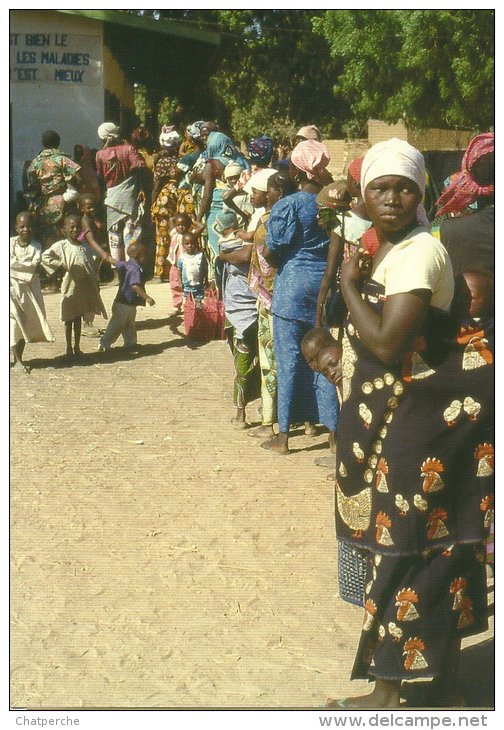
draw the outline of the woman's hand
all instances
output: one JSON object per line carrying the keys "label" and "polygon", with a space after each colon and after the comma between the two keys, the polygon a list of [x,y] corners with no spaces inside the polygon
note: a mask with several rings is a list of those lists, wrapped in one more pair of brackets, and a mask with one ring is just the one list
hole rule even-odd
{"label": "woman's hand", "polygon": [[372,257],[364,249],[360,248],[350,254],[349,257],[344,259],[341,265],[341,273],[340,278],[342,288],[349,284],[356,284],[365,279],[370,277],[372,265]]}

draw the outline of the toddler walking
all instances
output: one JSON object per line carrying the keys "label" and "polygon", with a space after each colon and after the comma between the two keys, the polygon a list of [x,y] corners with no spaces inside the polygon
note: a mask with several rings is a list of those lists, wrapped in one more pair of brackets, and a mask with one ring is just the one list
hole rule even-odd
{"label": "toddler walking", "polygon": [[129,260],[125,261],[120,261],[110,258],[111,263],[117,268],[119,275],[119,284],[118,291],[112,306],[112,315],[105,332],[100,339],[100,351],[108,351],[117,338],[122,335],[125,348],[135,352],[137,345],[136,316],[136,306],[142,306],[146,303],[153,307],[156,301],[146,294],[144,283],[144,273],[143,269],[148,257],[148,250],[146,246],[140,243],[133,243],[127,249]]}
{"label": "toddler walking", "polygon": [[64,238],[51,245],[42,255],[42,265],[49,273],[53,273],[62,267],[65,271],[61,287],[61,320],[65,323],[66,353],[65,357],[69,361],[80,358],[82,354],[80,347],[82,316],[89,312],[108,318],[100,295],[95,263],[89,246],[83,241],[79,240],[81,218],[75,214],[65,215],[63,226]]}
{"label": "toddler walking", "polygon": [[47,322],[43,297],[38,272],[42,254],[41,245],[33,239],[33,222],[31,212],[20,212],[16,218],[16,236],[10,239],[10,348],[13,359],[13,367],[18,370],[29,372],[31,368],[23,363],[23,353],[27,342],[54,342],[54,336]]}

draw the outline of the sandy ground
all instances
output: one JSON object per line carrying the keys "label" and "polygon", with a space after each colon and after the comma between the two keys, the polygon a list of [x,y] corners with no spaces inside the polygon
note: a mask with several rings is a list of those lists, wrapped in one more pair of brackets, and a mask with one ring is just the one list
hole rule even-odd
{"label": "sandy ground", "polygon": [[[58,341],[52,344],[27,345],[25,360],[35,367],[30,375],[11,374],[11,670],[11,706],[15,708],[319,708],[329,696],[345,696],[368,690],[368,683],[348,681],[361,623],[361,610],[338,599],[332,489],[326,470],[314,465],[314,457],[329,454],[324,433],[312,439],[300,434],[291,440],[293,454],[284,457],[261,450],[256,440],[231,427],[232,360],[224,342],[193,346],[183,338],[180,318],[172,314],[169,285],[151,283],[146,287],[158,305],[138,311],[140,355],[126,357],[119,349],[107,359],[97,353],[97,339],[82,338],[85,361],[79,366],[58,366],[54,358],[64,353],[64,332],[59,317],[59,294],[45,295],[48,318]],[[493,635],[492,630],[465,643],[461,681],[470,706],[488,707],[493,704]],[[112,284],[101,290],[108,312],[116,290]],[[250,404],[248,419],[258,423],[257,404]],[[421,696],[420,684],[411,689]]]}

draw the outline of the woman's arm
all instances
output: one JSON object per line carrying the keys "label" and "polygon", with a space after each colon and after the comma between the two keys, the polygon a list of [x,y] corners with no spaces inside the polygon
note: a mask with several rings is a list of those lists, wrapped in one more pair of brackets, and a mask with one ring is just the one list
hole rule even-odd
{"label": "woman's arm", "polygon": [[220,259],[227,263],[236,264],[245,264],[250,262],[251,258],[252,251],[253,245],[249,243],[248,245],[244,245],[238,249],[230,252],[222,251],[218,254]]}
{"label": "woman's arm", "polygon": [[343,258],[343,239],[332,230],[331,234],[327,261],[317,300],[316,326],[322,326],[322,321],[323,307],[329,290],[335,279],[339,267]]}
{"label": "woman's arm", "polygon": [[416,335],[420,332],[428,311],[432,292],[427,289],[420,289],[408,292],[395,294],[387,297],[381,315],[374,311],[361,297],[361,271],[358,263],[363,259],[363,251],[360,249],[341,264],[341,288],[343,296],[362,343],[386,366],[395,362],[407,351]]}
{"label": "woman's arm", "polygon": [[215,177],[211,166],[208,162],[205,166],[204,175],[204,188],[199,211],[196,219],[200,222],[203,217],[207,215],[210,208],[213,193],[215,186]]}

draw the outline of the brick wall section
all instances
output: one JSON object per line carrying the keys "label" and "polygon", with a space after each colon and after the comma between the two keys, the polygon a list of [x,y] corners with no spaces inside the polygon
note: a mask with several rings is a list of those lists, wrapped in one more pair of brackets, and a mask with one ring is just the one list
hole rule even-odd
{"label": "brick wall section", "polygon": [[345,176],[349,162],[358,157],[363,156],[372,145],[394,137],[407,141],[421,151],[465,150],[473,134],[467,131],[428,129],[420,132],[408,130],[402,122],[393,125],[377,120],[368,120],[368,139],[348,140],[341,139],[323,140],[330,154],[331,159],[328,169],[335,178]]}

